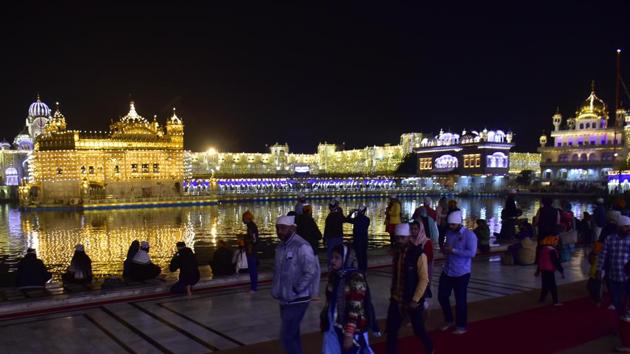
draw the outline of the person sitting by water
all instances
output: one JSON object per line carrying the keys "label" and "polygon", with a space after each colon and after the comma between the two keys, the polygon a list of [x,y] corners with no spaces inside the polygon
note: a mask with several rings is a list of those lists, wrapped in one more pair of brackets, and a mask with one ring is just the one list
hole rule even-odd
{"label": "person sitting by water", "polygon": [[129,267],[129,279],[136,281],[142,281],[156,278],[161,272],[160,267],[152,263],[149,254],[149,244],[146,240],[139,243],[139,248],[131,260]]}
{"label": "person sitting by water", "polygon": [[485,219],[477,219],[476,221],[477,227],[473,231],[477,237],[478,247],[481,253],[488,253],[490,250],[490,230],[488,225]]}
{"label": "person sitting by water", "polygon": [[9,272],[9,264],[5,261],[7,260],[7,256],[4,256],[0,257],[0,287],[10,286],[15,284],[15,277],[14,279],[15,273],[13,272]]}
{"label": "person sitting by water", "polygon": [[527,219],[523,219],[519,221],[518,226],[518,231],[515,236],[517,240],[521,240],[525,238],[533,238],[534,236],[534,231],[533,226],[529,223]]}
{"label": "person sitting by water", "polygon": [[170,291],[177,294],[181,294],[185,293],[190,297],[192,294],[192,287],[199,281],[200,277],[197,260],[193,251],[182,242],[177,242],[176,247],[177,247],[177,251],[171,260],[169,267],[170,272],[176,272],[179,268],[179,277],[177,282],[171,287]]}
{"label": "person sitting by water", "polygon": [[519,230],[516,236],[517,242],[509,246],[507,250],[508,254],[510,254],[512,258],[512,263],[518,265],[529,265],[535,263],[536,257],[536,243],[533,239],[533,226],[526,220],[522,220],[518,226]]}
{"label": "person sitting by water", "polygon": [[230,275],[234,275],[234,266],[232,262],[233,252],[229,248],[224,240],[219,240],[218,245],[218,249],[214,253],[211,263],[212,272],[214,277],[219,276]]}
{"label": "person sitting by water", "polygon": [[16,284],[19,289],[43,288],[48,281],[52,278],[52,274],[48,272],[42,260],[37,258],[35,249],[29,247],[26,254],[23,259],[19,261],[17,267]]}
{"label": "person sitting by water", "polygon": [[83,244],[77,244],[69,266],[66,272],[62,276],[63,283],[69,283],[88,284],[92,282],[93,277],[91,259],[85,252]]}

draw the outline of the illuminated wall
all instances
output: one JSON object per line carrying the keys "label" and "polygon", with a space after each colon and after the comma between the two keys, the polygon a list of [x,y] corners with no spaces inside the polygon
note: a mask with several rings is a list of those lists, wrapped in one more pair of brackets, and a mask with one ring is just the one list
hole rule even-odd
{"label": "illuminated wall", "polygon": [[540,168],[541,154],[537,153],[521,153],[509,152],[509,165],[510,163],[509,172],[511,174],[518,174],[524,170],[531,170],[536,174],[540,174]]}
{"label": "illuminated wall", "polygon": [[254,176],[274,176],[292,175],[296,173],[307,173],[311,175],[360,175],[391,174],[398,168],[405,155],[405,150],[418,143],[420,133],[409,133],[402,136],[400,145],[371,146],[362,149],[338,150],[337,145],[324,143],[318,145],[316,154],[290,154],[288,145],[272,145],[268,153],[244,153],[218,152],[215,148],[204,152],[191,153],[192,175],[197,178],[209,177],[213,175],[217,177]]}

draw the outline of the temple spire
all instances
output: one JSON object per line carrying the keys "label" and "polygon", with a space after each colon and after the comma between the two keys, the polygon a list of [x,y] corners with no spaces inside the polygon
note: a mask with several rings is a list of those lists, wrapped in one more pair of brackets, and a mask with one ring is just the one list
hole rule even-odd
{"label": "temple spire", "polygon": [[133,117],[137,117],[138,115],[135,108],[135,103],[134,101],[130,101],[130,109],[128,115],[128,116]]}

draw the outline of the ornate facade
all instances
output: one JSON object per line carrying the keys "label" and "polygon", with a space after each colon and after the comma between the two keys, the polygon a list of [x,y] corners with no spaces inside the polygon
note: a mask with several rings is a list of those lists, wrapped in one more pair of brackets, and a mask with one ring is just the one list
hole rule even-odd
{"label": "ornate facade", "polygon": [[599,184],[606,181],[609,172],[613,170],[617,164],[622,163],[626,160],[627,146],[624,142],[624,120],[630,118],[624,110],[617,110],[614,124],[609,124],[609,112],[606,104],[596,94],[594,84],[592,84],[590,95],[586,99],[573,117],[564,120],[559,110],[552,116],[553,129],[550,140],[544,133],[539,140],[540,146],[538,150],[541,154],[541,176],[543,180],[555,183],[562,181],[573,183],[578,183],[582,182]]}
{"label": "ornate facade", "polygon": [[21,203],[25,205],[50,205],[69,204],[78,205],[101,199],[126,200],[180,196],[181,192],[181,184],[185,177],[185,153],[183,147],[183,122],[174,112],[163,128],[155,118],[150,122],[136,112],[135,105],[131,101],[129,113],[110,125],[110,131],[88,131],[68,130],[65,117],[58,108],[35,137],[34,150],[30,159],[31,169],[30,179],[20,190]]}
{"label": "ornate facade", "polygon": [[418,146],[422,133],[409,133],[401,136],[401,143],[397,145],[371,146],[361,149],[339,150],[337,144],[319,143],[316,154],[296,154],[290,153],[288,145],[275,144],[270,147],[268,153],[255,153],[219,152],[215,149],[191,154],[192,175],[196,178],[207,178],[211,176],[222,177],[278,176],[309,175],[354,175],[358,176],[392,174],[397,170],[406,154],[411,152],[414,146]]}
{"label": "ornate facade", "polygon": [[508,175],[510,150],[513,146],[512,141],[513,136],[511,132],[506,133],[500,130],[494,131],[485,129],[481,131],[464,131],[460,134],[441,131],[438,135],[431,139],[427,138],[422,139],[420,146],[414,149],[418,159],[418,176],[423,177],[431,177],[438,183],[458,192],[477,192],[496,191],[505,187],[506,181],[503,177]]}

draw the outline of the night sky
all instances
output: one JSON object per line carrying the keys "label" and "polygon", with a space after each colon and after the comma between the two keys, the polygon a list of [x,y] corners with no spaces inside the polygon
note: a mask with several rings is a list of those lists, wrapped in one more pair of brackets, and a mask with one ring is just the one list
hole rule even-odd
{"label": "night sky", "polygon": [[549,1],[543,6],[531,6],[531,2],[504,2],[500,5],[457,4],[431,5],[335,1],[330,3],[255,5],[229,0],[233,7],[182,5],[174,1],[162,6],[147,2],[133,6],[29,5],[18,8],[3,3],[1,30],[3,93],[0,97],[4,120],[0,136],[11,141],[24,125],[28,107],[38,93],[51,108],[58,99],[71,129],[106,130],[111,120],[127,113],[129,100],[134,99],[139,113],[149,119],[156,113],[161,121],[169,116],[172,105],[184,121],[186,148],[198,151],[215,145],[220,151],[266,151],[265,145],[286,141],[293,152],[314,152],[318,142],[345,143],[346,148],[398,143],[400,133],[414,131],[438,133],[439,129],[501,129],[514,131],[518,151],[535,150],[541,129],[551,130],[551,116],[558,105],[566,119],[589,94],[590,80],[596,80],[598,95],[614,107],[615,49],[625,49],[622,65],[626,84],[630,87],[630,5],[626,2],[571,2]]}

